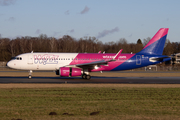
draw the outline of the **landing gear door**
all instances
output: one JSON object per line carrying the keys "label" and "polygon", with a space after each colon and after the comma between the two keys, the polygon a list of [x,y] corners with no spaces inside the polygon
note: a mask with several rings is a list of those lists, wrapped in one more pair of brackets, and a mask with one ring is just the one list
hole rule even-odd
{"label": "landing gear door", "polygon": [[136,55],[136,65],[141,65],[141,55]]}
{"label": "landing gear door", "polygon": [[28,55],[28,59],[27,63],[29,64],[33,64],[33,56],[32,55]]}

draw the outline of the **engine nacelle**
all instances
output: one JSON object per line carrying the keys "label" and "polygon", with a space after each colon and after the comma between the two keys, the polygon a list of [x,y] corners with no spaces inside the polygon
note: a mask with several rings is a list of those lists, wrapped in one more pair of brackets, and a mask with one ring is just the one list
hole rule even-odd
{"label": "engine nacelle", "polygon": [[80,76],[82,75],[81,69],[77,68],[64,67],[60,67],[59,70],[56,71],[56,75],[59,75],[63,77],[67,77]]}

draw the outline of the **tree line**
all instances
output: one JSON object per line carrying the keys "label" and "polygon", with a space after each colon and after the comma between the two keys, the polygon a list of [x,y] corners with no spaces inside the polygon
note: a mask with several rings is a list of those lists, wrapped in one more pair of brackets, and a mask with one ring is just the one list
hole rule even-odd
{"label": "tree line", "polygon": [[[115,42],[114,41],[105,43],[103,43],[94,37],[86,37],[78,39],[76,39],[68,35],[64,35],[63,37],[58,39],[56,38],[51,37],[47,37],[47,35],[43,34],[42,34],[38,37],[28,37],[30,36],[22,37],[18,37],[14,39],[4,38],[0,38],[0,61],[8,61],[13,57],[23,53],[28,53],[32,51],[35,52],[70,52],[75,53],[73,52],[84,53],[84,52],[91,53],[96,53],[100,51],[108,53],[116,53],[121,49],[123,49],[122,53],[136,53],[140,51],[147,44],[151,38],[147,38],[142,40],[138,39],[136,43],[128,43],[126,39],[122,38]],[[180,42],[171,42],[168,40],[166,40],[166,44],[164,50],[164,55],[170,55],[174,53],[179,53],[180,51]]]}

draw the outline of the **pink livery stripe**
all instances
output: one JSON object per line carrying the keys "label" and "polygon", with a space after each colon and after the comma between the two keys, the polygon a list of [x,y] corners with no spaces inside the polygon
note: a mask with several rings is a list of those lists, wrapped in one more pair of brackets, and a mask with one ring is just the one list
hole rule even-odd
{"label": "pink livery stripe", "polygon": [[[97,61],[103,61],[101,60],[107,61],[111,59],[113,59],[113,57],[117,54],[109,53],[104,54],[100,53],[79,53],[70,64],[71,65],[76,65],[80,64],[91,63]],[[98,69],[92,69],[89,71],[109,71],[115,68],[128,60],[134,56],[136,54],[120,54],[116,60],[116,61],[107,62],[109,63],[106,65],[99,65],[102,66]]]}

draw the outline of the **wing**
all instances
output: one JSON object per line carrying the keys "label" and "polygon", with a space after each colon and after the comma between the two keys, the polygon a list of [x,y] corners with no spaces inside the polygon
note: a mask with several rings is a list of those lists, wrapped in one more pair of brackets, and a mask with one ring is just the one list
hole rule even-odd
{"label": "wing", "polygon": [[72,65],[68,65],[65,67],[73,67],[84,68],[88,68],[93,69],[95,65],[96,66],[103,65],[107,65],[109,61],[110,62],[114,61],[116,60],[111,60],[107,61],[101,60],[103,61],[98,61],[87,63],[80,64]]}
{"label": "wing", "polygon": [[82,69],[87,68],[94,69],[95,66],[103,65],[107,65],[109,62],[116,61],[116,58],[117,60],[120,55],[122,51],[122,48],[114,57],[113,59],[106,61],[104,60],[98,61],[87,63],[72,65],[68,65],[65,67],[73,67],[84,68]]}

